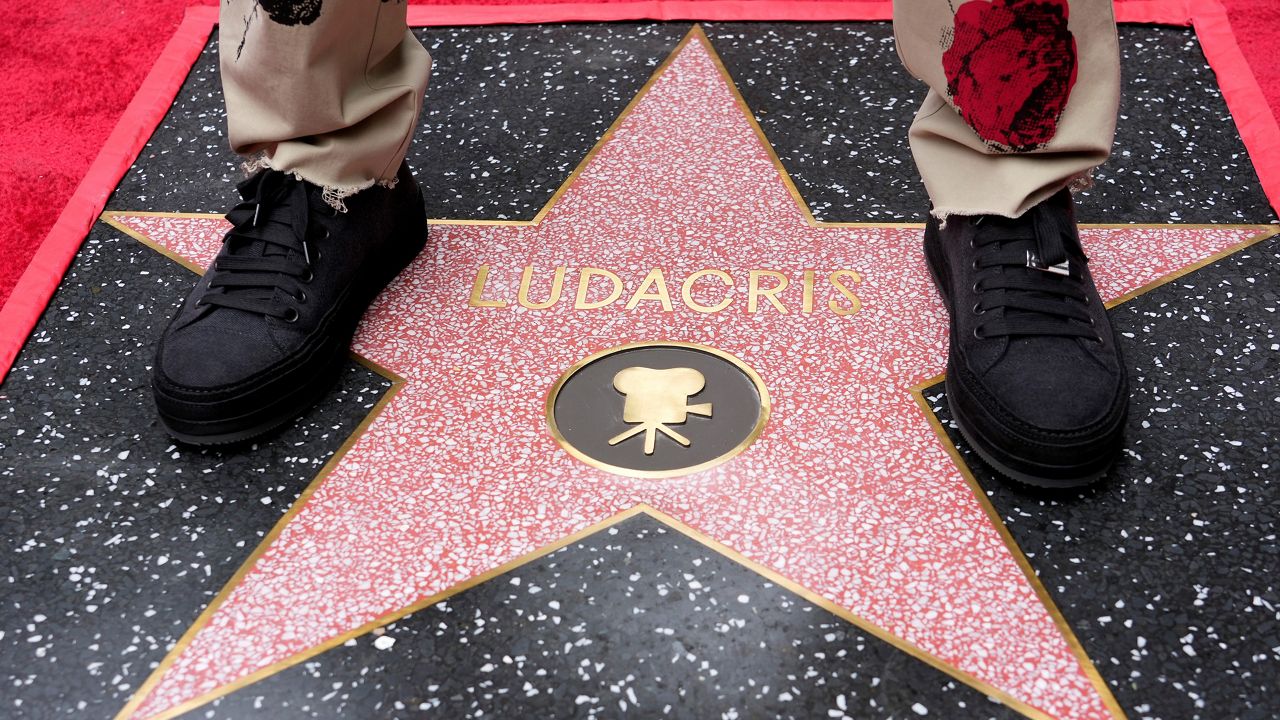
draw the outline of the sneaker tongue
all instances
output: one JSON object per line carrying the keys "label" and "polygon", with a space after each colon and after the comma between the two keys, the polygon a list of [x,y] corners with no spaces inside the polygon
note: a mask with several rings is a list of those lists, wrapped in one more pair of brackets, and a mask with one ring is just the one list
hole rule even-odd
{"label": "sneaker tongue", "polygon": [[[286,207],[274,207],[268,217],[260,217],[259,222],[262,233],[259,237],[279,237],[282,233],[292,236],[293,230],[292,225],[286,220],[282,220],[278,216],[289,213],[290,208]],[[289,255],[291,251],[290,246],[263,240],[253,244],[261,247],[261,257],[283,257]],[[264,211],[263,215],[268,215]]]}
{"label": "sneaker tongue", "polygon": [[[1000,270],[1005,273],[1026,273],[1030,277],[1056,284],[1066,279],[1047,268],[1062,263],[1074,262],[1068,256],[1069,243],[1078,243],[1073,227],[1065,224],[1063,216],[1050,208],[1048,202],[1038,205],[1021,218],[1003,221],[1020,230],[1015,237],[1002,242],[1002,249],[1027,254],[1028,268],[1022,268],[1005,266]],[[1016,308],[1007,308],[1003,310],[1007,319],[1028,319],[1047,320],[1044,314]],[[1041,298],[1052,299],[1062,299],[1053,293],[1027,290],[1006,292],[1025,292]],[[1032,267],[1033,262],[1039,267]]]}
{"label": "sneaker tongue", "polygon": [[[296,203],[290,202],[296,183],[290,176],[274,171],[268,171],[255,176],[238,187],[243,198],[251,205],[252,219],[236,232],[236,245],[233,249],[235,254],[242,257],[284,257],[290,255],[295,225],[298,221]],[[277,239],[285,242],[268,242]]]}
{"label": "sneaker tongue", "polygon": [[1049,200],[1033,208],[1020,218],[993,218],[992,221],[1007,229],[1008,237],[1001,241],[1002,248],[1033,252],[1047,266],[1055,265],[1068,260],[1068,252],[1073,246],[1079,248],[1078,236],[1070,219],[1049,206]]}
{"label": "sneaker tongue", "polygon": [[1065,238],[1073,230],[1068,227],[1064,227],[1061,215],[1050,210],[1047,203],[1043,203],[1033,209],[1032,225],[1035,237],[1036,250],[1039,260],[1046,266],[1053,266],[1067,261],[1067,246]]}
{"label": "sneaker tongue", "polygon": [[[237,226],[227,241],[226,253],[237,258],[265,258],[290,256],[298,242],[295,233],[298,214],[305,215],[305,206],[298,208],[297,198],[292,196],[299,184],[292,177],[275,171],[264,171],[240,184],[238,189],[245,201],[226,217]],[[227,329],[252,326],[262,318],[256,314],[236,308],[215,305],[210,320],[214,326],[223,326]],[[269,286],[253,287],[226,287],[219,291],[253,297],[270,297],[274,292]]]}
{"label": "sneaker tongue", "polygon": [[260,220],[260,226],[255,228],[247,228],[243,231],[238,231],[231,241],[233,245],[229,249],[230,253],[238,257],[252,258],[273,257],[283,257],[289,255],[289,248],[276,242],[268,242],[266,238],[276,236],[280,232],[290,232],[288,226],[281,228],[275,223],[268,224]]}

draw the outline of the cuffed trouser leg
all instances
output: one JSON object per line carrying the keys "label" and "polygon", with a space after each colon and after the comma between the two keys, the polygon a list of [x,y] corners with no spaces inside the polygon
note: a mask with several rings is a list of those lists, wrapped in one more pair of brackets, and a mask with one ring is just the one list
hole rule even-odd
{"label": "cuffed trouser leg", "polygon": [[907,69],[931,88],[908,133],[912,152],[937,216],[991,214],[1016,217],[1056,192],[1084,178],[1108,157],[1114,134],[1119,95],[1119,54],[1111,0],[894,0],[894,28],[899,55]]}
{"label": "cuffed trouser leg", "polygon": [[326,198],[340,205],[341,198],[377,183],[393,182],[416,125],[431,66],[431,57],[407,28],[405,0],[307,0],[301,3],[263,0],[224,0],[221,5],[219,36],[222,78],[227,107],[229,138],[235,152],[258,156],[265,166],[292,173],[326,189]]}

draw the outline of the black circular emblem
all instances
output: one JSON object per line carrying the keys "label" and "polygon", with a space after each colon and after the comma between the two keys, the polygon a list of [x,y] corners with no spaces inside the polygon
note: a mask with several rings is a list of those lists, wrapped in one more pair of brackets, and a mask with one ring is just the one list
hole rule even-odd
{"label": "black circular emblem", "polygon": [[762,432],[770,411],[768,393],[759,375],[735,356],[713,348],[687,343],[633,343],[594,354],[570,368],[550,391],[546,406],[548,424],[556,441],[574,457],[593,466],[616,474],[652,478],[685,475],[723,463],[746,449]]}

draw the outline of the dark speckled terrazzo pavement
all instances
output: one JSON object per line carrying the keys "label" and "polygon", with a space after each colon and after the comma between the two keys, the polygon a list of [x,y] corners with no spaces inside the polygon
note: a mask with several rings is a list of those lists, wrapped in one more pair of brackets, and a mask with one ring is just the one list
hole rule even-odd
{"label": "dark speckled terrazzo pavement", "polygon": [[[112,717],[388,387],[386,379],[354,363],[320,407],[267,444],[224,453],[192,453],[172,445],[155,427],[145,379],[154,337],[192,280],[190,272],[99,223],[0,392],[0,480],[4,480],[4,571],[0,576],[0,715],[28,718]],[[644,716],[783,717],[1012,717],[1009,709],[642,515],[194,711],[189,717],[370,717],[495,715]],[[1136,383],[1129,453],[1111,482],[1080,497],[1042,498],[1002,485],[974,464],[980,482],[1131,718],[1271,718],[1279,712],[1273,677],[1280,676],[1280,600],[1276,586],[1276,428],[1280,426],[1280,341],[1275,337],[1277,240],[1227,258],[1113,310]],[[685,23],[417,29],[437,61],[420,138],[411,155],[435,218],[528,218],[538,211],[689,28]],[[887,24],[715,24],[706,32],[811,208],[822,221],[919,220],[926,204],[903,138],[922,89],[898,67]],[[1191,31],[1171,28],[1123,27],[1125,90],[1115,156],[1080,203],[1082,221],[1273,223],[1274,218]],[[107,205],[116,210],[223,212],[241,173],[226,146],[215,49],[208,48],[166,118]]]}
{"label": "dark speckled terrazzo pavement", "polygon": [[643,513],[414,614],[184,716],[188,718],[244,719],[264,710],[292,718],[358,718],[404,716],[479,717],[528,717],[905,718],[1014,718],[1020,715],[879,640]]}
{"label": "dark speckled terrazzo pavement", "polygon": [[1280,274],[1280,240],[1272,238],[1112,309],[1111,313],[1134,383],[1125,455],[1105,483],[1085,493],[1046,496],[1000,482],[958,439],[939,386],[924,394],[959,446],[971,469],[1131,719],[1274,718],[1280,710],[1275,698],[1280,674],[1280,546],[1276,543],[1280,524],[1280,340],[1276,320],[1280,296],[1263,282]]}
{"label": "dark speckled terrazzo pavement", "polygon": [[111,717],[120,709],[169,649],[386,391],[391,382],[352,361],[337,387],[315,408],[268,443],[219,452],[193,451],[175,445],[156,423],[148,381],[153,340],[195,279],[190,271],[101,222],[86,241],[33,336],[0,388],[0,524],[3,528],[3,570],[0,574],[0,677],[5,717]]}

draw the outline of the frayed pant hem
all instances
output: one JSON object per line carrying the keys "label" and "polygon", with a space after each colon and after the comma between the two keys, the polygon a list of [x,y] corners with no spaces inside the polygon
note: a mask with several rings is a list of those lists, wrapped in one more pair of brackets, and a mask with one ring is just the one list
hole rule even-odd
{"label": "frayed pant hem", "polygon": [[335,185],[318,182],[299,171],[274,166],[266,155],[259,155],[248,159],[243,164],[243,170],[250,175],[264,169],[268,169],[289,174],[296,179],[322,188],[322,200],[331,207],[340,212],[347,213],[346,199],[370,187],[377,186],[393,189],[398,181],[398,176],[382,179],[373,179],[359,184],[349,185]]}

